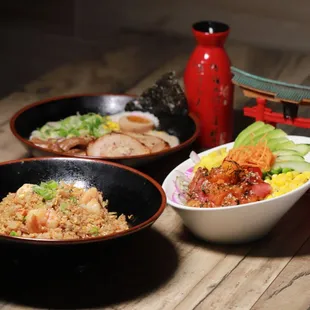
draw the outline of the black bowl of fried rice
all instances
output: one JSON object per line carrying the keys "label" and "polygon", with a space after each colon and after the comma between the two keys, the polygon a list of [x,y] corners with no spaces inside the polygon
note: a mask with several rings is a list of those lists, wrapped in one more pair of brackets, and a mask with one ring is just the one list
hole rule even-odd
{"label": "black bowl of fried rice", "polygon": [[120,164],[96,160],[63,157],[47,158],[42,157],[4,162],[0,164],[0,242],[7,244],[38,246],[40,245],[57,246],[79,245],[93,243],[102,243],[109,240],[111,241],[137,232],[153,224],[163,211],[166,204],[166,197],[160,185],[150,177],[134,169]]}

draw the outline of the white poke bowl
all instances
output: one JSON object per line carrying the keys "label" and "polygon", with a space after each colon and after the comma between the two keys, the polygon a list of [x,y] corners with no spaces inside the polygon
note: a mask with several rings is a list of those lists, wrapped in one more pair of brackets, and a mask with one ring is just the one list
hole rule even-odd
{"label": "white poke bowl", "polygon": [[[269,233],[270,231],[284,215],[306,192],[310,187],[310,180],[293,191],[278,197],[251,203],[244,204],[236,206],[212,208],[198,208],[190,207],[174,202],[172,196],[175,190],[175,186],[174,182],[179,171],[184,172],[195,165],[192,160],[188,159],[179,165],[170,172],[164,181],[162,186],[167,196],[167,202],[180,216],[184,224],[194,235],[203,240],[218,243],[243,243],[253,241],[261,238]],[[310,144],[310,138],[301,136],[288,136],[289,139],[296,143]],[[229,143],[197,154],[201,157],[207,154],[225,147],[228,149],[232,148],[233,143]],[[305,157],[306,161],[310,162],[310,152]]]}

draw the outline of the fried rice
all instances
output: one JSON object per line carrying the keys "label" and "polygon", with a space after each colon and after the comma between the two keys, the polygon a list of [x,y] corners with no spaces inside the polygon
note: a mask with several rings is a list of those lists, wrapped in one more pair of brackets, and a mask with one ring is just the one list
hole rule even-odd
{"label": "fried rice", "polygon": [[18,189],[16,193],[9,193],[0,203],[0,234],[28,238],[53,239],[82,239],[94,237],[105,236],[115,233],[124,231],[129,228],[126,218],[123,214],[119,216],[115,213],[107,211],[108,201],[103,199],[103,194],[94,187],[87,189],[79,188],[72,184],[68,184],[61,182],[50,181],[48,182],[43,182],[39,185],[29,184],[25,184]]}

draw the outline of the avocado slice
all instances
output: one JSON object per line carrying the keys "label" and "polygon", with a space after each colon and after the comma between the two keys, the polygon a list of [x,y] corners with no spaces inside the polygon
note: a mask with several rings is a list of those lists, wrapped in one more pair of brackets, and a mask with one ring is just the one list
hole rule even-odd
{"label": "avocado slice", "polygon": [[281,150],[285,150],[289,149],[294,150],[293,148],[295,145],[296,144],[287,139],[286,141],[282,141],[279,139],[273,139],[272,144],[270,146],[268,145],[272,152],[275,151]]}
{"label": "avocado slice", "polygon": [[285,137],[281,137],[283,138],[273,139],[269,140],[267,143],[267,145],[271,150],[272,151],[276,150],[279,147],[284,144],[284,145],[294,143],[292,142]]}
{"label": "avocado slice", "polygon": [[251,133],[254,133],[261,128],[262,128],[266,125],[265,123],[261,121],[258,121],[253,123],[242,131],[241,131],[235,140],[233,148],[243,145],[243,142],[248,138]]}
{"label": "avocado slice", "polygon": [[273,155],[280,156],[292,156],[296,155],[301,156],[299,153],[294,150],[288,149],[286,150],[280,150],[272,152],[275,154]]}
{"label": "avocado slice", "polygon": [[286,155],[284,156],[280,156],[276,158],[276,163],[284,162],[289,161],[294,161],[296,162],[305,161],[303,157],[299,155]]}
{"label": "avocado slice", "polygon": [[295,144],[292,146],[290,146],[285,149],[293,150],[297,152],[302,156],[303,156],[307,155],[310,151],[310,144]]}
{"label": "avocado slice", "polygon": [[274,126],[267,124],[265,126],[260,128],[254,133],[249,134],[249,136],[243,141],[242,145],[254,145],[258,143],[260,139],[264,138],[264,136],[267,137],[268,133],[274,131]]}
{"label": "avocado slice", "polygon": [[287,137],[287,134],[281,129],[276,129],[268,133],[266,137],[268,141],[272,139],[278,138]]}
{"label": "avocado slice", "polygon": [[305,161],[285,161],[287,162],[283,162],[277,163],[277,162],[273,165],[272,169],[276,169],[283,168],[281,169],[287,168],[292,169],[296,171],[301,172],[310,171],[310,163],[309,163]]}

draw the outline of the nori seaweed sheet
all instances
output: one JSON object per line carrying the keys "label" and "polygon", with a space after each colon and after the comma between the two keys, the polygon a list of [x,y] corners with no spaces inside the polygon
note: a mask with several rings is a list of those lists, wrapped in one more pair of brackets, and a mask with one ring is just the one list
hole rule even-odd
{"label": "nori seaweed sheet", "polygon": [[147,89],[137,98],[127,103],[124,111],[137,111],[148,112],[153,114],[158,117],[163,116],[184,116],[188,114],[188,106],[186,98],[184,93],[175,76],[175,72],[168,72],[162,76],[159,80],[157,80],[153,86]]}

